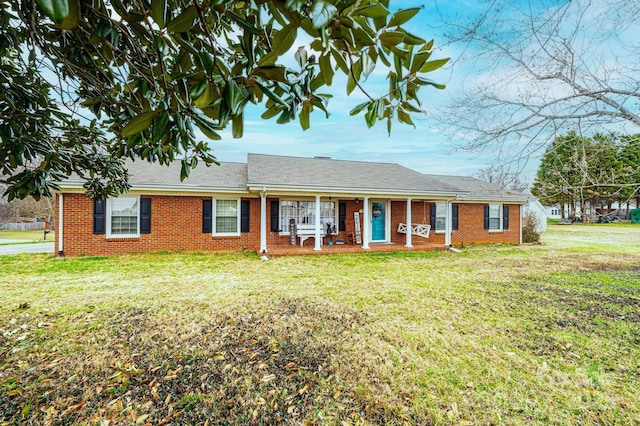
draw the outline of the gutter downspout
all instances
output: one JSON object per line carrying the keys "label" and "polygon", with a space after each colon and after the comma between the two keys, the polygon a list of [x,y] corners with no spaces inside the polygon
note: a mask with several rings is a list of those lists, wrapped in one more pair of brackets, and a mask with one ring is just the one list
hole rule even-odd
{"label": "gutter downspout", "polygon": [[321,229],[320,216],[321,212],[320,199],[320,195],[316,195],[315,200],[315,232],[314,236],[315,242],[314,251],[321,251]]}
{"label": "gutter downspout", "polygon": [[452,246],[451,240],[452,228],[452,202],[456,199],[454,198],[445,201],[445,239],[444,246]]}
{"label": "gutter downspout", "polygon": [[407,198],[407,204],[406,219],[407,225],[406,242],[405,247],[409,248],[413,247],[412,244],[412,230],[411,226],[412,220],[412,198],[408,197],[410,198]]}
{"label": "gutter downspout", "polygon": [[267,252],[267,235],[266,212],[267,208],[266,207],[266,189],[264,186],[260,194],[261,201],[260,210],[260,252],[263,254]]}
{"label": "gutter downspout", "polygon": [[63,212],[64,212],[63,207],[63,194],[59,192],[58,201],[58,209],[59,207],[58,216],[58,238],[57,236],[58,244],[58,255],[63,255]]}
{"label": "gutter downspout", "polygon": [[369,245],[370,235],[370,230],[371,226],[369,212],[369,197],[364,197],[364,207],[362,225],[362,234],[363,242],[362,249],[370,249]]}
{"label": "gutter downspout", "polygon": [[520,246],[523,242],[523,206],[521,203],[519,206],[519,225],[520,231],[519,242]]}

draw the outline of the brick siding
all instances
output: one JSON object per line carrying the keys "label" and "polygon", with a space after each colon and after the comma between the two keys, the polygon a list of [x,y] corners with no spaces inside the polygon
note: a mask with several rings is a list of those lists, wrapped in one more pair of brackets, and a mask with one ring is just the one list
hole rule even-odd
{"label": "brick siding", "polygon": [[[93,203],[85,194],[65,193],[63,204],[64,213],[63,236],[64,255],[110,255],[124,253],[170,251],[219,251],[256,250],[260,244],[260,198],[243,198],[250,200],[250,232],[234,236],[215,236],[202,232],[202,200],[212,197],[195,196],[140,195],[141,198],[151,197],[151,234],[142,234],[136,238],[108,238],[104,235],[93,235]],[[520,233],[520,205],[510,205],[509,216],[510,229],[500,232],[490,232],[483,229],[484,204],[459,204],[459,230],[452,232],[452,244],[491,243],[519,243]],[[392,201],[391,206],[391,226],[390,233],[392,242],[404,245],[407,236],[397,232],[398,223],[406,221],[406,201]],[[271,231],[269,203],[278,198],[267,198],[267,246],[290,246],[290,237]],[[412,202],[412,223],[429,223],[429,203]],[[444,243],[444,234],[431,230],[428,240],[414,235],[411,242],[415,245],[422,243]],[[346,219],[353,219],[355,212],[364,208],[362,200],[357,205],[353,199],[341,200],[346,203]],[[346,232],[339,232],[333,239],[346,239]],[[314,246],[314,238],[305,240],[305,246]],[[56,229],[59,229],[59,218],[56,216]]]}

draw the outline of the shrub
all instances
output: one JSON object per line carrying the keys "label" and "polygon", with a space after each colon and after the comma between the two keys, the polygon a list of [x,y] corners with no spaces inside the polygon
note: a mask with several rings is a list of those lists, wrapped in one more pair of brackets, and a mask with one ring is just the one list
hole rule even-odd
{"label": "shrub", "polygon": [[540,241],[540,233],[536,231],[538,224],[538,220],[535,215],[531,212],[527,212],[523,218],[522,231],[523,243],[532,243]]}

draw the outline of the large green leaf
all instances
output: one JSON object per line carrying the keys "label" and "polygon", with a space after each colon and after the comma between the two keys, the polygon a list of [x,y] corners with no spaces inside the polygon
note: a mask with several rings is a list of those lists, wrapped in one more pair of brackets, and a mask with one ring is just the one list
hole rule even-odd
{"label": "large green leaf", "polygon": [[[202,92],[193,102],[195,106],[201,109],[205,108],[212,104],[212,103],[217,97],[216,87],[211,84],[206,84]],[[203,81],[207,81],[206,79]]]}
{"label": "large green leaf", "polygon": [[121,132],[122,136],[126,137],[134,135],[142,131],[147,129],[150,125],[154,117],[159,114],[159,111],[146,111],[137,116],[133,118],[122,128]]}
{"label": "large green leaf", "polygon": [[355,14],[374,19],[378,19],[385,18],[390,14],[389,10],[385,6],[380,3],[377,3],[373,5],[366,6],[355,11]]}
{"label": "large green leaf", "polygon": [[193,115],[193,120],[197,127],[209,138],[213,140],[220,140],[221,136],[216,132],[216,124],[211,120],[207,117],[196,114],[197,115]]}
{"label": "large green leaf", "polygon": [[227,9],[226,14],[233,18],[233,20],[246,30],[254,34],[258,35],[262,34],[262,31],[258,28],[257,28],[249,22],[233,12]]}
{"label": "large green leaf", "polygon": [[397,117],[400,122],[413,126],[415,129],[416,125],[412,122],[410,115],[401,109],[397,109]]}
{"label": "large green leaf", "polygon": [[196,7],[192,5],[184,10],[176,17],[168,23],[167,28],[170,32],[180,33],[189,31],[194,25],[196,20],[198,17],[198,13]]}
{"label": "large green leaf", "polygon": [[449,60],[449,58],[445,58],[447,59],[442,59],[431,61],[426,62],[420,69],[419,71],[422,73],[430,72],[440,68],[446,64]]}
{"label": "large green leaf", "polygon": [[285,9],[289,11],[301,11],[306,2],[306,0],[287,0],[285,3]]}
{"label": "large green leaf", "polygon": [[429,58],[432,52],[428,51],[423,51],[425,52],[420,52],[414,55],[409,69],[411,73],[415,73],[419,71]]}
{"label": "large green leaf", "polygon": [[36,2],[39,7],[50,19],[56,23],[62,21],[69,13],[69,4],[67,0],[36,0]]}
{"label": "large green leaf", "polygon": [[334,5],[327,1],[321,0],[315,0],[313,4],[311,9],[310,14],[314,28],[318,28],[325,27],[337,13],[337,9]]}
{"label": "large green leaf", "polygon": [[280,97],[267,87],[258,81],[254,81],[255,83],[266,96],[271,100],[277,104],[284,107],[288,107],[288,104]]}
{"label": "large green leaf", "polygon": [[167,0],[151,0],[151,15],[154,20],[160,28],[164,28],[166,26],[166,22],[168,11]]}
{"label": "large green leaf", "polygon": [[74,28],[78,24],[80,17],[80,7],[79,0],[36,0],[36,4],[43,12],[47,16],[55,23],[57,27],[68,30]]}
{"label": "large green leaf", "polygon": [[310,115],[311,107],[309,101],[304,101],[302,105],[301,111],[299,115],[299,121],[301,126],[303,130],[307,130],[310,126]]}
{"label": "large green leaf", "polygon": [[306,50],[304,46],[300,46],[297,50],[294,55],[294,57],[296,61],[301,68],[305,66],[307,64],[308,60],[308,55]]}
{"label": "large green leaf", "polygon": [[319,61],[320,71],[322,79],[325,85],[330,86],[332,83],[333,77],[335,73],[331,65],[331,58],[329,54],[325,54],[319,57]]}
{"label": "large green leaf", "polygon": [[297,28],[290,24],[281,29],[273,38],[272,43],[271,50],[277,55],[281,55],[287,52],[291,47],[295,41],[297,34]]}
{"label": "large green leaf", "polygon": [[359,114],[361,112],[370,105],[371,102],[365,102],[363,103],[362,103],[353,108],[349,113],[352,116]]}
{"label": "large green leaf", "polygon": [[402,32],[396,31],[390,31],[382,33],[378,36],[383,45],[388,47],[397,45],[403,42],[405,36]]}
{"label": "large green leaf", "polygon": [[243,114],[239,114],[239,115],[233,117],[232,120],[232,134],[233,138],[242,138],[243,136],[243,131],[244,123]]}
{"label": "large green leaf", "polygon": [[286,82],[285,71],[286,73],[286,68],[282,66],[262,66],[254,69],[251,73],[255,76],[259,76],[269,80],[282,82]]}
{"label": "large green leaf", "polygon": [[223,94],[224,100],[229,109],[230,115],[236,115],[240,114],[243,110],[247,100],[245,92],[242,87],[237,84],[234,80],[229,80],[226,85]]}
{"label": "large green leaf", "polygon": [[400,10],[393,14],[388,24],[389,27],[398,26],[402,25],[414,17],[423,7],[418,7],[420,8],[415,8]]}

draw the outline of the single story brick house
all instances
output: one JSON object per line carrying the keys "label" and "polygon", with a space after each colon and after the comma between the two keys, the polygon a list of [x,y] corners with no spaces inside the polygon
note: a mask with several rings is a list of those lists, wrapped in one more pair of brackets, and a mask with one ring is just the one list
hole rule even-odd
{"label": "single story brick house", "polygon": [[246,163],[222,163],[218,166],[201,166],[193,170],[187,180],[179,182],[179,163],[168,167],[141,161],[129,163],[131,191],[116,198],[92,200],[85,195],[81,180],[71,178],[61,184],[57,195],[56,250],[59,255],[104,255],[139,252],[174,251],[256,250],[263,254],[284,247],[312,247],[316,251],[329,250],[329,245],[342,244],[365,250],[384,244],[405,248],[478,243],[521,243],[521,223],[522,205],[529,199],[526,195],[505,190],[471,177],[422,174],[397,164],[336,160],[325,157],[306,158],[255,154],[249,154]]}

